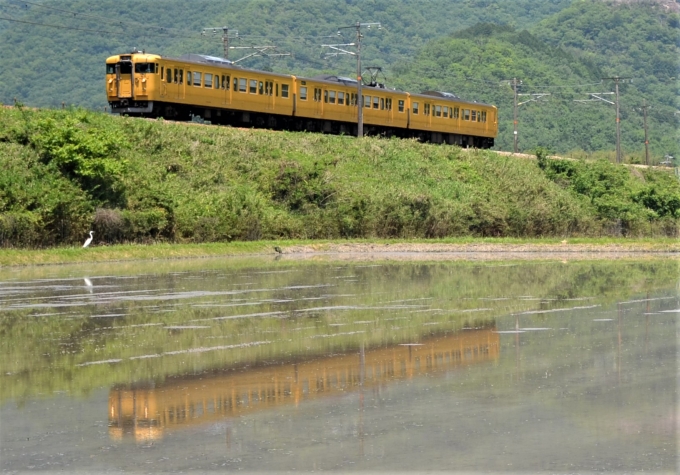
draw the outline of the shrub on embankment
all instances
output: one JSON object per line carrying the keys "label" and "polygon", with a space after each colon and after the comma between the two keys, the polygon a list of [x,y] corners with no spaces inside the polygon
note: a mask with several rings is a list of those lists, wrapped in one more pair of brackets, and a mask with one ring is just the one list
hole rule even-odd
{"label": "shrub on embankment", "polygon": [[617,234],[638,236],[677,235],[680,219],[680,186],[673,176],[660,171],[629,169],[604,162],[533,160],[502,156],[486,151],[464,151],[456,147],[422,144],[412,141],[369,138],[359,141],[351,137],[238,129],[116,117],[80,110],[34,111],[18,108],[0,111],[0,246],[37,247],[79,243],[91,228],[98,243],[170,241],[189,242],[294,238],[437,238],[453,236],[595,236]]}

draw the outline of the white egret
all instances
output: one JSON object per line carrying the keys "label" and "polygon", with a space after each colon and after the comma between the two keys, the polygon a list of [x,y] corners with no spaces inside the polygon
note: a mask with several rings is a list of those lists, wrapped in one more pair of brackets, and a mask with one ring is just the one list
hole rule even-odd
{"label": "white egret", "polygon": [[93,235],[93,231],[89,231],[90,237],[87,239],[82,247],[85,248],[89,246],[92,241],[93,238],[92,233]]}

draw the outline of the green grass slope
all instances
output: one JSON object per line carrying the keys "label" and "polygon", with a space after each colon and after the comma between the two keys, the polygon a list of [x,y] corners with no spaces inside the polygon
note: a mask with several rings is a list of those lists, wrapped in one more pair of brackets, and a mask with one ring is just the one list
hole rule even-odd
{"label": "green grass slope", "polygon": [[32,111],[20,108],[0,111],[0,216],[0,241],[4,247],[39,247],[78,243],[90,228],[95,230],[99,242],[198,242],[298,238],[431,238],[461,236],[507,236],[511,237],[627,235],[632,236],[676,236],[680,217],[680,184],[671,173],[651,170],[631,171],[604,161],[596,162],[533,160],[502,156],[490,151],[465,151],[456,147],[429,145],[408,141],[250,130],[115,117],[83,110]]}

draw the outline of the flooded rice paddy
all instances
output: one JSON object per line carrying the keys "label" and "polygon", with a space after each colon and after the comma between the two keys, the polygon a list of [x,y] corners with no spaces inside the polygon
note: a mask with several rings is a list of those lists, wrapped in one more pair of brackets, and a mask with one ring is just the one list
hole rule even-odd
{"label": "flooded rice paddy", "polygon": [[0,270],[0,472],[11,473],[42,471],[173,473],[196,471],[284,471],[551,473],[675,473],[678,468],[677,406],[679,293],[677,260],[464,262],[442,262],[433,261],[302,261],[263,259],[216,259]]}

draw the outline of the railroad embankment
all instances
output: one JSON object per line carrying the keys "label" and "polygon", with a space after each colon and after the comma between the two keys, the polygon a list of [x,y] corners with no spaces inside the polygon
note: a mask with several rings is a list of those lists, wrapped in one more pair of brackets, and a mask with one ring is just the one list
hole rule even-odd
{"label": "railroad embankment", "polygon": [[551,160],[540,154],[538,160],[503,155],[490,151],[465,151],[449,146],[423,144],[407,140],[350,137],[204,126],[112,116],[80,110],[31,110],[17,108],[0,110],[0,246],[19,248],[78,246],[92,229],[95,245],[123,243],[193,243],[293,239],[412,239],[460,237],[553,237],[564,238],[609,236],[638,237],[677,237],[680,226],[680,182],[665,170],[625,168],[605,161]]}

